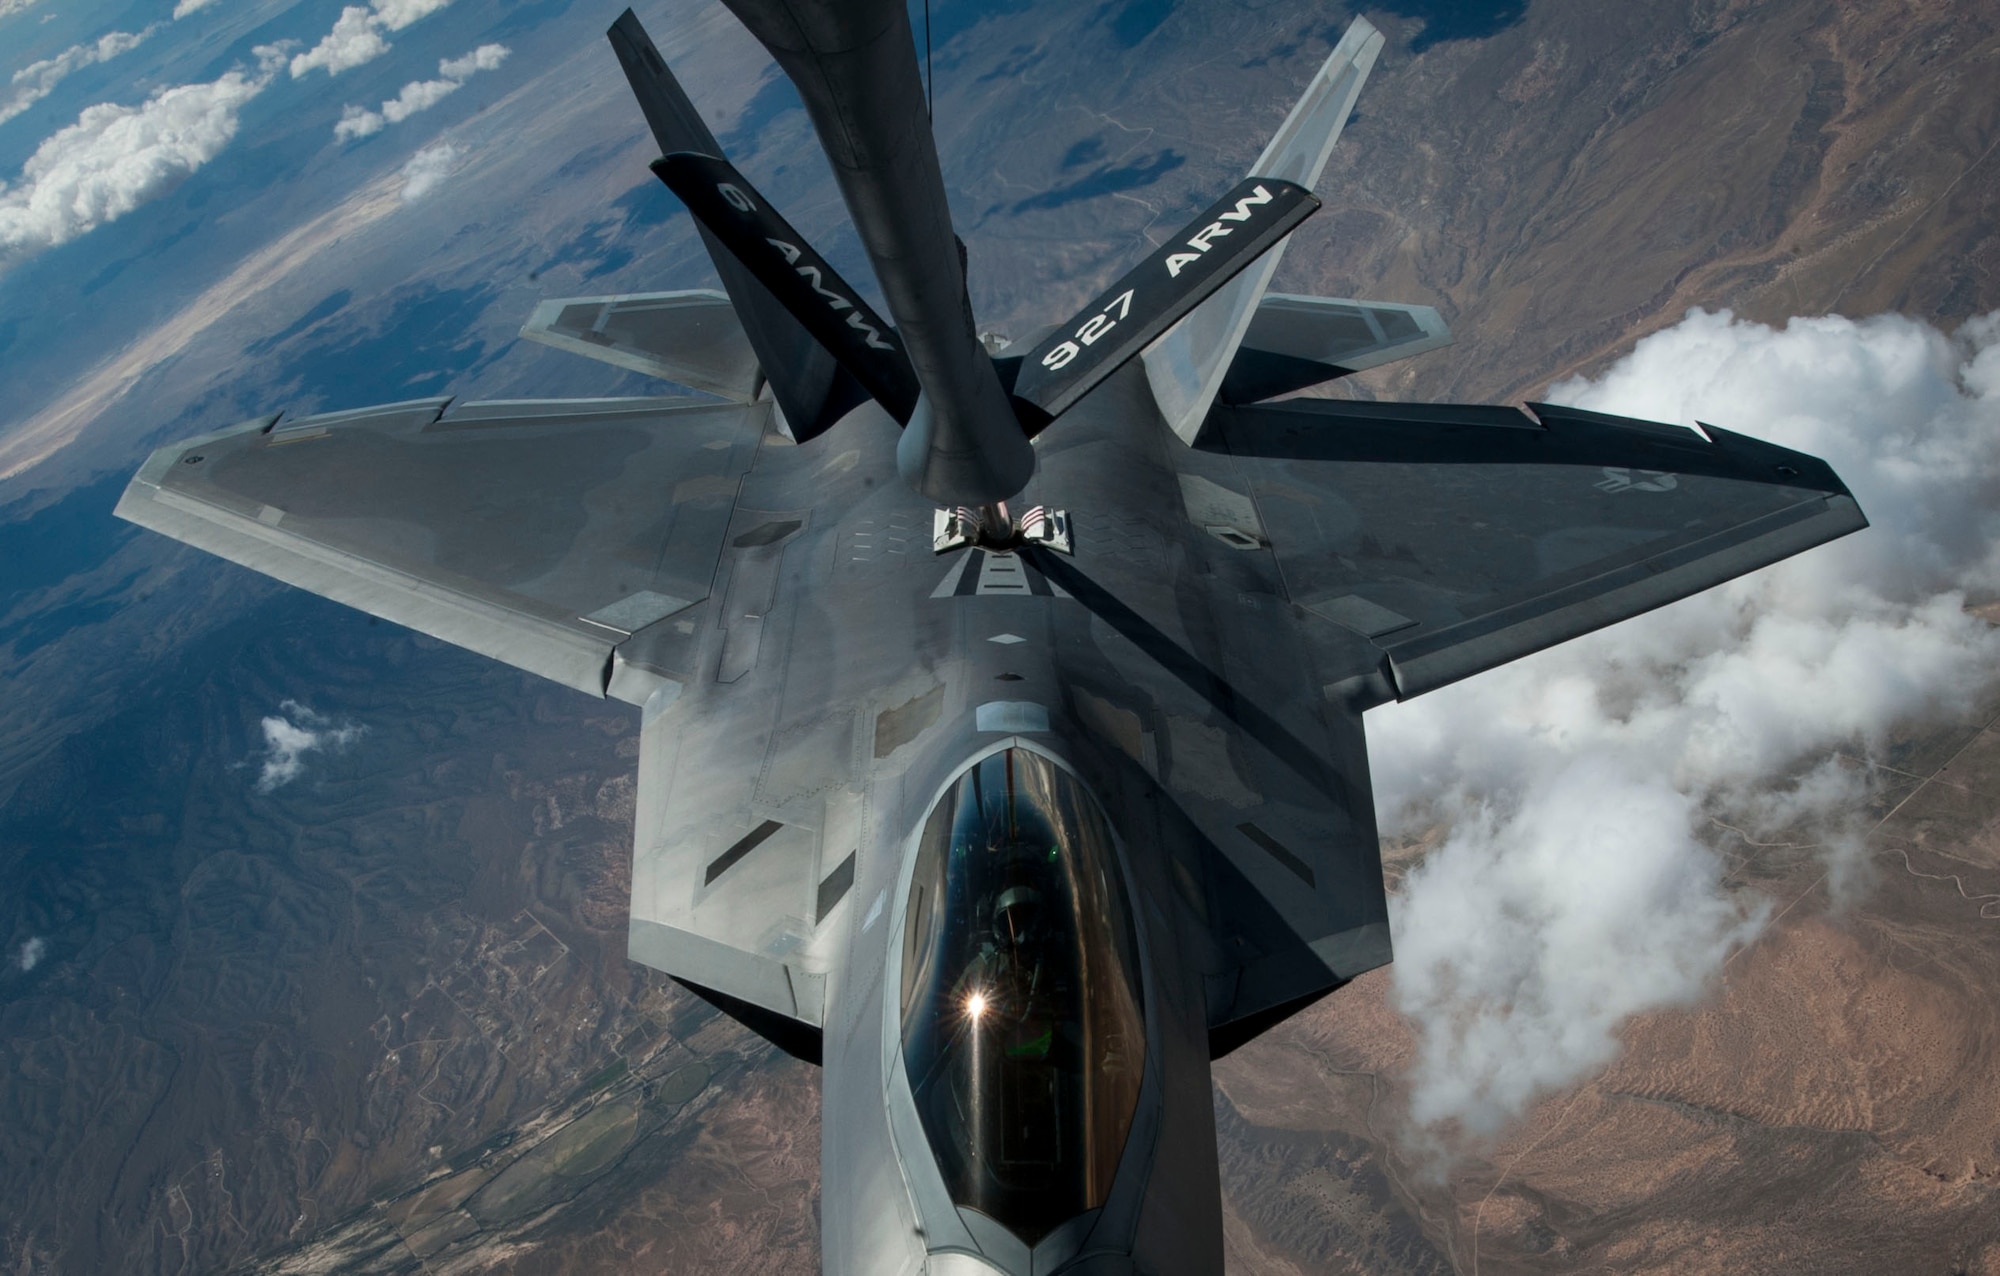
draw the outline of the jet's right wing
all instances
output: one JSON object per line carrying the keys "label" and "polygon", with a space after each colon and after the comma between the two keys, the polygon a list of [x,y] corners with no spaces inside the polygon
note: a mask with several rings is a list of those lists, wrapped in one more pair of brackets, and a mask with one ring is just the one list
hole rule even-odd
{"label": "jet's right wing", "polygon": [[434,399],[285,420],[268,416],[157,450],[131,482],[115,510],[119,516],[299,587],[587,692],[641,703],[692,654],[693,610],[708,598],[740,481],[771,418],[771,405],[634,399],[469,403],[446,412],[450,400]]}
{"label": "jet's right wing", "polygon": [[1404,699],[1676,600],[1868,525],[1834,470],[1813,457],[1713,427],[1696,430],[1534,403],[1532,416],[1510,407],[1297,400],[1268,406],[1216,409],[1199,450],[1230,455],[1252,498],[1224,493],[1200,513],[1214,534],[1247,550],[1269,543],[1292,601],[1373,647],[1379,670],[1356,693],[1364,700]]}

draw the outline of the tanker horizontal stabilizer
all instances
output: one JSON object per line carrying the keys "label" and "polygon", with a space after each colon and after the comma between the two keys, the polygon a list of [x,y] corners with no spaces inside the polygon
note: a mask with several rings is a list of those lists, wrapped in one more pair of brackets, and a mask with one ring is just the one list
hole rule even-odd
{"label": "tanker horizontal stabilizer", "polygon": [[1259,258],[1319,207],[1321,202],[1302,186],[1279,178],[1248,177],[1026,355],[1012,393],[1051,418],[1060,415],[1157,337]]}
{"label": "tanker horizontal stabilizer", "polygon": [[710,154],[679,152],[654,161],[652,171],[686,204],[692,214],[899,423],[908,423],[920,389],[898,335],[825,260],[727,161]]}

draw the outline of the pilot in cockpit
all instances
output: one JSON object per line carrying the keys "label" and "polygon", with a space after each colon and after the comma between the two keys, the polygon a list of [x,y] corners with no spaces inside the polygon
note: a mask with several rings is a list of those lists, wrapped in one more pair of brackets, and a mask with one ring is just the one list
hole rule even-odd
{"label": "pilot in cockpit", "polygon": [[1050,940],[1043,926],[1042,892],[1027,879],[1043,859],[1052,864],[1060,852],[1053,846],[1045,852],[1005,845],[990,848],[988,854],[1010,856],[1008,884],[989,899],[990,933],[961,976],[956,991],[972,1031],[985,1033],[1009,1060],[1046,1060],[1054,1042],[1056,1025],[1052,995],[1057,977],[1046,950]]}

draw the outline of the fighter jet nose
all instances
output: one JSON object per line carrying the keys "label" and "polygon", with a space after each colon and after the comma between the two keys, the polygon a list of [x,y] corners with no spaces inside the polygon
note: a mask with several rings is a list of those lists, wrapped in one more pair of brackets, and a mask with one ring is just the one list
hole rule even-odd
{"label": "fighter jet nose", "polygon": [[[954,1251],[933,1253],[928,1256],[925,1270],[926,1276],[1001,1276],[1006,1270],[970,1254]],[[1118,1255],[1089,1256],[1076,1264],[1061,1268],[1062,1276],[1132,1276],[1136,1269],[1129,1257]]]}
{"label": "fighter jet nose", "polygon": [[[1000,1276],[1007,1268],[998,1268],[981,1258],[953,1250],[947,1254],[932,1254],[924,1264],[924,1276]],[[1062,1269],[1062,1276],[1131,1276],[1135,1269],[1131,1260],[1120,1254],[1101,1254]]]}

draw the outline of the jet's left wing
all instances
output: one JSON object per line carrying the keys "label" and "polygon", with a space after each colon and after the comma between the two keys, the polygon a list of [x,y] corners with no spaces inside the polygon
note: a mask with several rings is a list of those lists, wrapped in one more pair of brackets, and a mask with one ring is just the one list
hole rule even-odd
{"label": "jet's left wing", "polygon": [[[687,399],[624,399],[467,403],[433,399],[292,419],[262,418],[158,450],[135,477],[118,504],[117,515],[299,587],[589,693],[642,703],[692,650],[692,611],[707,600],[741,478],[771,417],[769,404],[698,403]],[[620,649],[644,632],[645,664],[629,663]]]}
{"label": "jet's left wing", "polygon": [[1684,597],[1868,525],[1834,470],[1817,458],[1713,427],[1697,430],[1542,404],[1514,407],[1296,400],[1269,406],[1217,409],[1199,450],[1230,455],[1249,490],[1189,511],[1229,544],[1274,551],[1291,601],[1361,641],[1378,673],[1362,673],[1355,694],[1364,701],[1413,696]]}

